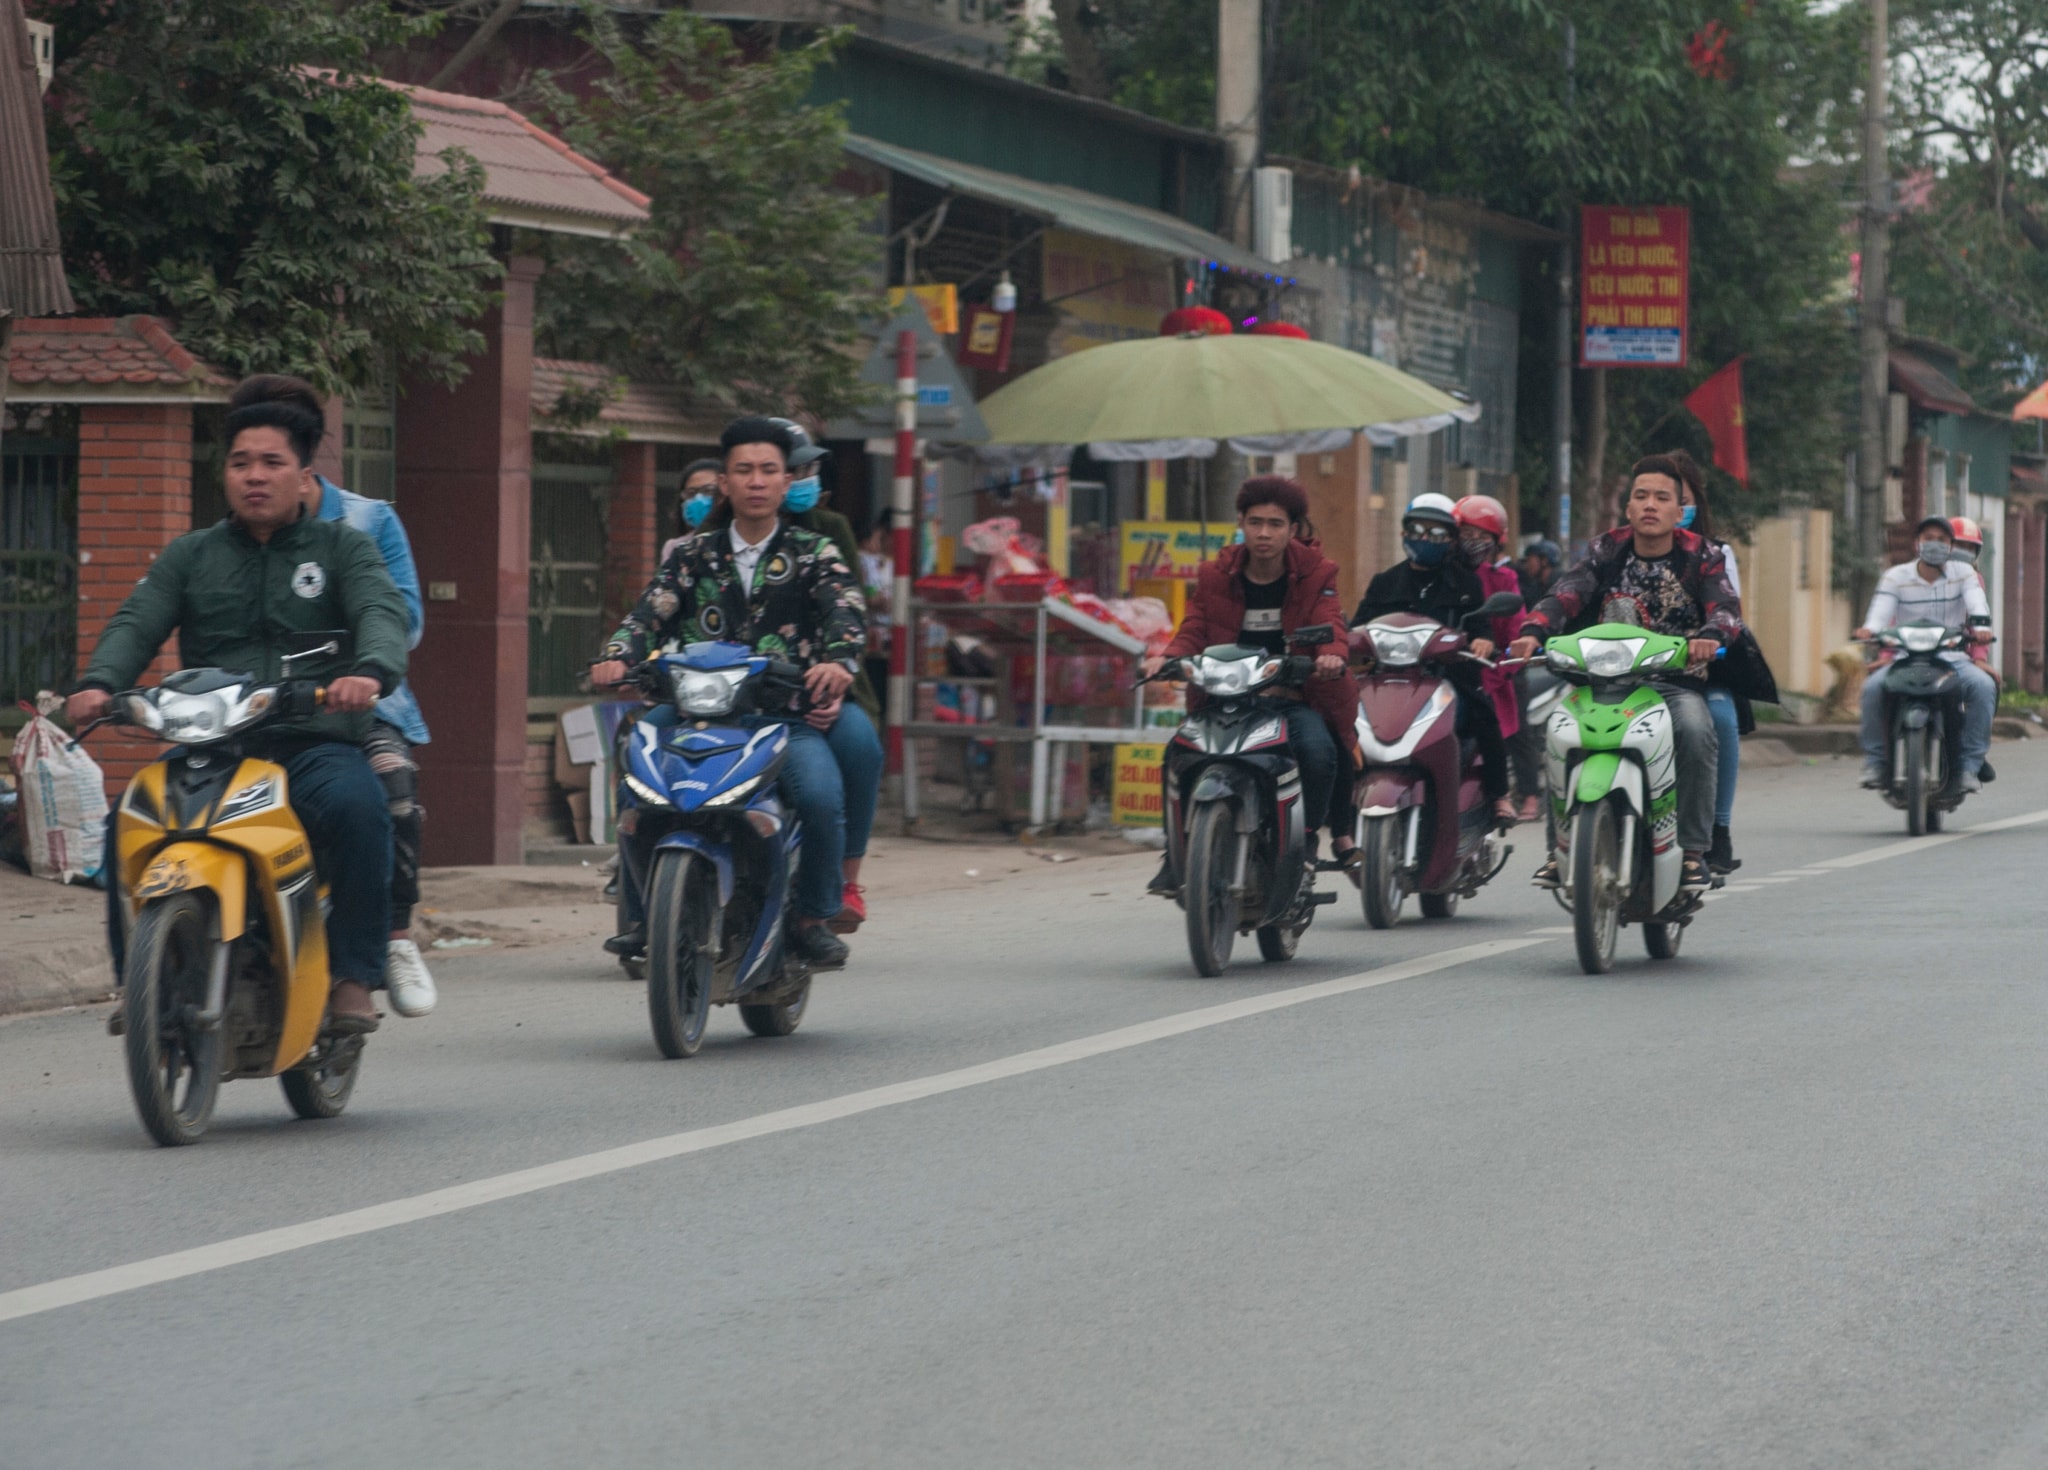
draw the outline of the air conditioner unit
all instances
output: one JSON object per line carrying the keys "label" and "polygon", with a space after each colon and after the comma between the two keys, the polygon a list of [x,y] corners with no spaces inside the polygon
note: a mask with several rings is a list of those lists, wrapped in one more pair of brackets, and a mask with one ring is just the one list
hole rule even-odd
{"label": "air conditioner unit", "polygon": [[1256,253],[1275,263],[1285,263],[1293,258],[1292,227],[1292,170],[1280,167],[1261,167],[1254,170],[1253,220],[1254,226],[1253,247]]}
{"label": "air conditioner unit", "polygon": [[39,78],[41,89],[46,92],[54,76],[54,29],[50,23],[28,19],[27,24],[31,51]]}

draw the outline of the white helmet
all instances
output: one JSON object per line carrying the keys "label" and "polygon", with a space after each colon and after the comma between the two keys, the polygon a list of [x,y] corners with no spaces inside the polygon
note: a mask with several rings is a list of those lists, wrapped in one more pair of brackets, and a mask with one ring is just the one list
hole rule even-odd
{"label": "white helmet", "polygon": [[1435,493],[1424,493],[1414,497],[1409,503],[1403,514],[1404,523],[1411,520],[1438,523],[1452,527],[1456,526],[1455,503],[1446,495]]}

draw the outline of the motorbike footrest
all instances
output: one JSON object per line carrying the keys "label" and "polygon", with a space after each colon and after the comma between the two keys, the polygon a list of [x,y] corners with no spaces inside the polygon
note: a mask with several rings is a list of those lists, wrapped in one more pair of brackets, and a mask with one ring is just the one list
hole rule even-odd
{"label": "motorbike footrest", "polygon": [[1319,891],[1310,895],[1309,901],[1312,907],[1336,903],[1339,895],[1332,891]]}

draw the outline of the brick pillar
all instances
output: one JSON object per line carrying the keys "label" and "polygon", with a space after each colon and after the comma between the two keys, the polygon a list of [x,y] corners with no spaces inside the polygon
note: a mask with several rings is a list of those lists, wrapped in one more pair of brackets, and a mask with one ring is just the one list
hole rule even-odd
{"label": "brick pillar", "polygon": [[[78,476],[78,668],[82,674],[106,624],[166,545],[192,528],[192,415],[189,403],[155,405],[85,405],[80,414]],[[93,738],[90,751],[106,771],[109,799],[119,794],[135,771],[159,754],[161,747],[108,728]],[[177,666],[167,646],[139,681],[152,684]]]}
{"label": "brick pillar", "polygon": [[541,262],[517,257],[508,262],[500,303],[479,322],[487,346],[453,390],[420,378],[406,384],[397,415],[396,467],[399,497],[428,599],[426,636],[410,661],[410,677],[432,731],[432,742],[418,751],[427,821],[424,860],[429,864],[516,864],[523,860],[531,488],[531,409],[533,299]]}
{"label": "brick pillar", "polygon": [[607,634],[643,592],[655,569],[655,557],[661,540],[656,491],[656,445],[630,442],[615,446],[611,495],[608,508],[605,613]]}

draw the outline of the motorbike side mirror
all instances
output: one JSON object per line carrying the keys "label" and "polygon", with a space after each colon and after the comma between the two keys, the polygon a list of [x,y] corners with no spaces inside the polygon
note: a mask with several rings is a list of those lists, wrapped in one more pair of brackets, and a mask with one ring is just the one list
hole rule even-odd
{"label": "motorbike side mirror", "polygon": [[1519,593],[1503,590],[1491,594],[1470,616],[1476,618],[1492,618],[1510,615],[1523,607],[1523,599]]}
{"label": "motorbike side mirror", "polygon": [[1335,632],[1330,624],[1318,624],[1303,626],[1288,636],[1290,645],[1318,647],[1323,646],[1335,641]]}

